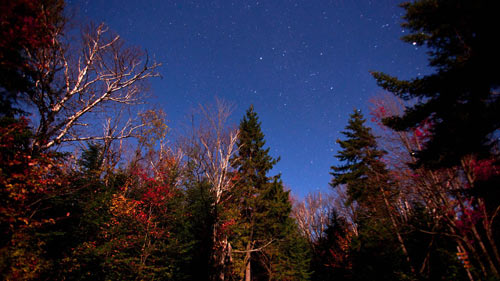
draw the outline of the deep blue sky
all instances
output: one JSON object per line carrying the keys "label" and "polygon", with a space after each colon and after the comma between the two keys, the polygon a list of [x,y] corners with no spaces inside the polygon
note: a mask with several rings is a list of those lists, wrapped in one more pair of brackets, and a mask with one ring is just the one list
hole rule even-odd
{"label": "deep blue sky", "polygon": [[376,69],[404,78],[414,77],[427,70],[425,51],[399,40],[405,33],[400,26],[403,10],[397,6],[401,1],[380,0],[376,1],[335,0],[329,1],[312,0],[296,1],[273,0],[265,1],[153,1],[113,0],[68,1],[69,9],[76,9],[78,17],[98,23],[104,22],[130,44],[140,46],[148,51],[149,55],[163,64],[159,71],[164,78],[151,80],[153,103],[167,113],[170,127],[175,130],[182,126],[186,115],[199,104],[213,103],[216,96],[236,105],[232,121],[237,124],[252,103],[260,118],[272,156],[282,156],[274,171],[281,172],[284,183],[299,197],[311,191],[328,189],[330,165],[337,164],[333,156],[338,148],[335,142],[354,108],[359,108],[368,116],[368,99],[382,92],[368,72]]}

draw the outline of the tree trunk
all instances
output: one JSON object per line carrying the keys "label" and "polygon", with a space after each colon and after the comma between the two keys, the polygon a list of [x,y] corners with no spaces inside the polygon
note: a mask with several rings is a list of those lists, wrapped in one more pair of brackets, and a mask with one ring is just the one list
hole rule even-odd
{"label": "tree trunk", "polygon": [[[244,273],[244,280],[247,281],[251,281],[251,253],[253,249],[254,243],[255,242],[251,240],[247,243],[246,250],[244,261],[245,266]],[[252,235],[249,237],[253,237],[253,232],[252,230]]]}
{"label": "tree trunk", "polygon": [[250,253],[247,253],[248,258],[245,271],[245,281],[251,281],[251,264]]}
{"label": "tree trunk", "polygon": [[383,197],[384,203],[385,204],[392,224],[401,248],[412,273],[415,273],[415,270],[411,262],[411,260],[408,252],[403,239],[398,229],[396,220],[395,220],[394,216],[391,211],[390,205],[384,190],[381,186],[379,187]]}

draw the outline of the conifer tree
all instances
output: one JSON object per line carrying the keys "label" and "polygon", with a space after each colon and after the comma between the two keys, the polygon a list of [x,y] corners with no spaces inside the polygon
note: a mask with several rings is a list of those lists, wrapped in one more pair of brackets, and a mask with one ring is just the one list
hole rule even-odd
{"label": "conifer tree", "polygon": [[[292,235],[298,230],[290,217],[291,205],[289,198],[289,192],[285,191],[279,175],[273,176],[267,175],[279,159],[275,159],[269,155],[269,148],[264,148],[265,142],[258,118],[252,106],[247,110],[246,114],[240,124],[240,136],[237,144],[239,150],[234,162],[236,171],[237,187],[235,191],[235,207],[239,212],[234,231],[232,244],[236,255],[234,263],[236,273],[242,280],[284,280],[288,278],[295,280],[304,280],[301,276],[307,277],[307,258],[305,252],[305,243],[294,243],[300,241]],[[291,253],[289,257],[285,257],[287,251]]]}
{"label": "conifer tree", "polygon": [[337,140],[342,150],[337,153],[336,158],[345,164],[337,166],[331,166],[333,178],[330,186],[334,187],[343,184],[347,185],[348,201],[348,205],[355,201],[361,208],[374,211],[378,205],[378,202],[374,202],[374,199],[380,197],[380,186],[385,189],[390,188],[388,172],[383,162],[380,161],[385,152],[378,149],[375,136],[372,134],[371,129],[365,126],[363,116],[359,110],[355,110],[350,116],[346,130],[341,133],[348,138],[345,140]]}
{"label": "conifer tree", "polygon": [[[346,130],[341,133],[346,136],[346,140],[337,140],[342,150],[335,156],[345,164],[331,167],[333,178],[331,183],[332,187],[346,184],[348,199],[347,204],[353,204],[357,205],[358,218],[357,222],[360,234],[357,241],[361,243],[360,249],[361,253],[373,245],[379,247],[377,241],[393,241],[400,249],[412,271],[414,271],[402,236],[399,230],[399,226],[393,205],[392,198],[396,195],[396,191],[391,181],[388,170],[381,159],[385,152],[378,149],[376,139],[370,128],[365,126],[365,121],[360,111],[356,110],[350,116]],[[387,258],[391,259],[395,256],[391,253],[383,257],[378,257],[373,259]],[[366,256],[366,253],[358,256]],[[377,250],[371,249],[372,253]],[[395,232],[395,237],[391,234]]]}
{"label": "conifer tree", "polygon": [[426,46],[429,51],[429,65],[437,70],[436,72],[409,80],[402,80],[381,72],[372,73],[380,87],[406,100],[413,99],[417,101],[413,106],[407,108],[403,116],[394,116],[385,120],[386,124],[392,128],[400,131],[428,124],[430,129],[430,137],[424,149],[415,153],[419,160],[417,164],[432,167],[459,165],[462,157],[471,154],[489,159],[491,151],[498,143],[498,130],[500,126],[499,110],[500,104],[498,89],[500,82],[500,74],[498,66],[500,62],[500,54],[496,45],[498,30],[497,13],[500,8],[500,1],[470,1],[466,0],[454,1],[420,0],[401,4],[406,11],[403,26],[411,33],[401,39],[415,46]]}
{"label": "conifer tree", "polygon": [[[500,225],[497,221],[488,219],[497,215],[500,204],[500,193],[498,187],[500,182],[499,161],[500,97],[499,93],[500,77],[500,53],[497,47],[498,27],[497,14],[500,7],[500,1],[482,0],[475,1],[459,0],[454,1],[434,0],[419,0],[401,4],[406,12],[403,25],[410,33],[401,39],[413,45],[428,47],[429,64],[435,71],[429,74],[405,80],[380,72],[372,73],[380,87],[402,98],[414,102],[412,106],[407,107],[403,115],[390,117],[383,120],[386,125],[398,131],[406,131],[419,128],[425,129],[425,138],[422,147],[413,153],[418,158],[412,168],[423,167],[435,170],[445,167],[461,168],[468,182],[462,186],[461,196],[467,197],[473,204],[472,208],[481,212],[481,219],[491,223],[477,223],[485,228],[490,245],[478,247],[487,258],[490,272],[498,278],[499,274],[500,256],[497,246],[500,240],[493,237],[500,237]],[[481,165],[489,171],[486,177],[471,178],[472,170],[481,170]],[[476,232],[474,241],[480,241],[480,234]],[[480,266],[486,275],[486,266]],[[496,258],[489,258],[492,252]]]}

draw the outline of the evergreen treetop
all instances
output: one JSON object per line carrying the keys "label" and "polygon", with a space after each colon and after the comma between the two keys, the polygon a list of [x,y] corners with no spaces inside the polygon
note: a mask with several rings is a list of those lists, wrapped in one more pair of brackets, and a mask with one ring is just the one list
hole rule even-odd
{"label": "evergreen treetop", "polygon": [[234,195],[236,207],[239,213],[235,227],[233,228],[234,234],[232,241],[235,255],[234,262],[234,269],[236,274],[249,280],[303,280],[309,276],[308,269],[308,253],[303,240],[297,236],[298,230],[291,216],[291,203],[289,199],[289,192],[284,190],[280,175],[272,176],[267,175],[273,167],[279,160],[269,156],[269,148],[264,148],[265,144],[264,135],[257,115],[252,105],[247,111],[239,126],[240,131],[239,140],[237,144],[239,149],[234,161],[233,167],[237,170],[237,180]]}
{"label": "evergreen treetop", "polygon": [[343,184],[347,184],[347,190],[349,197],[349,203],[356,201],[362,201],[368,196],[374,192],[378,192],[380,184],[388,185],[388,173],[385,166],[381,161],[384,152],[378,149],[376,139],[372,133],[370,128],[364,125],[365,121],[360,110],[356,110],[351,114],[345,131],[341,132],[347,138],[344,140],[337,140],[341,149],[335,157],[345,164],[337,166],[331,166],[332,171],[331,174],[333,178],[330,186],[334,187]]}
{"label": "evergreen treetop", "polygon": [[265,144],[264,135],[261,129],[261,124],[259,121],[257,114],[252,105],[247,111],[241,122],[239,127],[240,133],[237,145],[239,149],[236,157],[234,166],[236,167],[239,173],[245,175],[244,179],[252,181],[255,184],[264,184],[268,179],[267,174],[279,160],[272,158],[269,154],[269,148],[264,148]]}

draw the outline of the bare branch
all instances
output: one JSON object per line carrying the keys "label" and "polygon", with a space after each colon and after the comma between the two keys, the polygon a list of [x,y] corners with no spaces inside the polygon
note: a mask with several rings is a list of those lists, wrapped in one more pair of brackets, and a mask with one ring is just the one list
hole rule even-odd
{"label": "bare branch", "polygon": [[303,235],[309,239],[312,244],[322,237],[324,237],[326,228],[329,222],[330,215],[333,208],[334,200],[333,195],[329,193],[318,192],[310,193],[305,197],[303,201],[295,201],[292,211],[292,215],[296,220]]}
{"label": "bare branch", "polygon": [[225,124],[230,112],[230,106],[219,101],[215,108],[199,106],[201,111],[204,123],[195,131],[190,143],[184,146],[185,154],[201,168],[203,174],[211,184],[211,190],[215,199],[215,204],[219,204],[225,195],[234,185],[230,176],[230,171],[233,163],[231,162],[236,150],[236,144],[239,134],[238,129],[227,129]]}
{"label": "bare branch", "polygon": [[[73,49],[65,48],[64,38],[61,33],[55,34],[53,39],[54,43],[49,49],[41,50],[33,55],[33,59],[46,67],[40,68],[39,78],[36,82],[38,92],[30,95],[31,104],[38,109],[39,116],[34,147],[41,149],[47,149],[64,142],[84,140],[99,140],[104,138],[88,130],[77,133],[72,130],[81,124],[95,122],[98,111],[112,104],[121,104],[129,106],[137,104],[142,100],[142,83],[149,78],[159,76],[155,71],[159,64],[149,62],[147,54],[143,60],[141,51],[135,48],[125,48],[122,39],[117,35],[111,35],[106,26],[102,24],[96,27],[91,27],[82,35],[80,55],[72,59],[69,55],[74,54],[74,41],[67,45]],[[121,130],[122,134],[119,138],[130,137],[136,128]],[[54,81],[61,81],[61,87]]]}
{"label": "bare branch", "polygon": [[257,252],[261,251],[265,248],[272,244],[274,242],[278,240],[274,239],[273,239],[269,241],[269,242],[262,246],[261,247],[248,250],[236,250],[232,249],[232,252],[237,253],[244,253]]}

